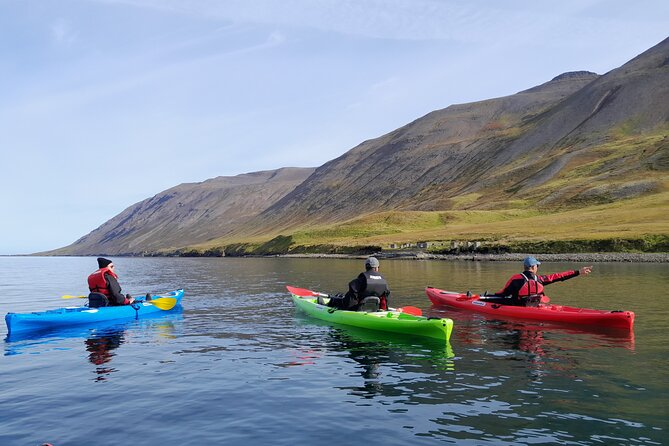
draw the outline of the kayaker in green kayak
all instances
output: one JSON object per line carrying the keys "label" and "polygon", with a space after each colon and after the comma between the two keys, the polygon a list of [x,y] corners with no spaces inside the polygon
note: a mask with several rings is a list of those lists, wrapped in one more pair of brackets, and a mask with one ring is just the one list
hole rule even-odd
{"label": "kayaker in green kayak", "polygon": [[99,269],[92,273],[88,277],[88,283],[90,292],[89,297],[89,307],[117,306],[133,304],[135,299],[129,294],[125,295],[121,294],[121,287],[118,282],[118,276],[114,270],[115,266],[111,260],[100,257],[97,260]]}
{"label": "kayaker in green kayak", "polygon": [[349,291],[343,296],[332,296],[327,306],[339,309],[354,311],[359,311],[362,305],[378,305],[378,309],[387,310],[388,306],[388,300],[390,293],[386,279],[379,273],[380,263],[376,257],[369,257],[365,262],[365,272],[360,273],[356,279],[352,280],[349,284]]}
{"label": "kayaker in green kayak", "polygon": [[508,281],[503,289],[492,295],[485,296],[486,301],[507,305],[522,306],[537,306],[543,293],[544,286],[555,282],[564,281],[582,275],[588,275],[592,270],[592,266],[583,267],[578,270],[572,270],[559,273],[544,275],[537,275],[538,268],[541,263],[534,256],[528,256],[523,260],[524,271],[511,277]]}

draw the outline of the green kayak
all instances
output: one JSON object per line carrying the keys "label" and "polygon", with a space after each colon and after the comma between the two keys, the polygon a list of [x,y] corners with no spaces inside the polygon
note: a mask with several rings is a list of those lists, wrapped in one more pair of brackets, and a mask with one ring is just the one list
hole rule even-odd
{"label": "green kayak", "polygon": [[369,329],[403,334],[435,338],[448,341],[452,332],[453,320],[445,318],[429,318],[413,315],[397,310],[386,311],[364,312],[341,310],[334,309],[317,303],[317,297],[326,295],[301,288],[286,286],[291,295],[292,299],[296,306],[310,316],[329,322]]}

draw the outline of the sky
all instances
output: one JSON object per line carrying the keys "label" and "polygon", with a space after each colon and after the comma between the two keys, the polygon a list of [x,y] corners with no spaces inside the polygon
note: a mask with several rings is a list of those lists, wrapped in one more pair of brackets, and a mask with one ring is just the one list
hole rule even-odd
{"label": "sky", "polygon": [[178,184],[289,166],[316,168],[366,140],[379,137],[432,111],[457,104],[509,95],[545,82],[567,71],[586,70],[605,74],[668,37],[669,1],[563,0],[559,2],[447,0],[0,0],[0,204],[5,216],[0,220],[0,255],[25,254],[67,246],[132,205]]}

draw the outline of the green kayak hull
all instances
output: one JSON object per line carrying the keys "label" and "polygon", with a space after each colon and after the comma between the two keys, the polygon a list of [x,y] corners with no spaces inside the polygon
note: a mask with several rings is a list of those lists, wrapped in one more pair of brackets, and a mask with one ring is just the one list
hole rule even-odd
{"label": "green kayak hull", "polygon": [[374,330],[398,333],[408,335],[434,338],[449,341],[454,323],[451,319],[444,318],[436,319],[412,315],[397,311],[360,312],[343,310],[339,310],[318,304],[315,298],[303,297],[291,293],[292,299],[297,308],[310,316],[328,322]]}

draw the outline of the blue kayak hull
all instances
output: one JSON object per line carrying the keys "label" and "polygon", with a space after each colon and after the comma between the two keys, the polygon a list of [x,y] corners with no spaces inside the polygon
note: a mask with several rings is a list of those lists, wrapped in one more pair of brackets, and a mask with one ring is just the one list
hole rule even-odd
{"label": "blue kayak hull", "polygon": [[[45,330],[52,328],[88,324],[92,324],[103,321],[122,319],[133,319],[164,311],[149,302],[137,302],[131,305],[91,308],[86,306],[80,307],[62,308],[40,312],[24,313],[6,313],[5,320],[9,334],[28,331]],[[178,306],[185,291],[181,289],[169,293],[153,296],[154,299],[163,298],[175,298]]]}

